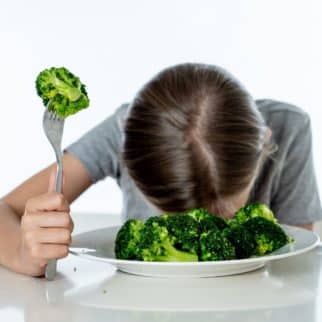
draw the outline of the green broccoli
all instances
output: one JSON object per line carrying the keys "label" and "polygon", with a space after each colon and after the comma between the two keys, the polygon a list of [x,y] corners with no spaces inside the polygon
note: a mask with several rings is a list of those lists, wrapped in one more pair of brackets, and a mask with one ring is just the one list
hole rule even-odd
{"label": "green broccoli", "polygon": [[166,214],[151,217],[145,222],[133,219],[129,220],[122,226],[117,235],[115,245],[116,258],[123,259],[132,259],[148,261],[212,261],[248,258],[252,256],[262,256],[279,248],[292,241],[286,234],[278,223],[272,212],[264,204],[254,203],[241,208],[233,219],[229,220],[227,225],[225,220],[211,214],[206,210],[201,208],[188,210],[184,213]]}
{"label": "green broccoli", "polygon": [[247,258],[251,256],[255,253],[256,245],[255,238],[253,234],[245,227],[242,225],[243,226],[238,226],[226,228],[223,232],[226,237],[232,243],[235,248],[236,253],[236,257],[239,259]]}
{"label": "green broccoli", "polygon": [[213,261],[224,260],[235,259],[236,257],[235,249],[233,245],[224,234],[222,231],[211,231],[203,232],[200,237],[200,250],[199,261]]}
{"label": "green broccoli", "polygon": [[252,218],[257,217],[265,218],[275,224],[277,224],[278,223],[276,218],[275,218],[273,213],[265,204],[255,202],[257,203],[251,203],[241,208],[237,211],[233,219],[228,220],[228,224],[231,226],[238,226],[243,224]]}
{"label": "green broccoli", "polygon": [[167,227],[167,220],[170,215],[166,214],[161,214],[163,215],[149,217],[145,222],[145,224],[149,226],[150,225],[155,222],[161,226]]}
{"label": "green broccoli", "polygon": [[253,234],[255,240],[256,246],[254,253],[254,255],[261,256],[274,251],[280,248],[290,242],[291,240],[280,226],[272,221],[267,219],[263,217],[257,217],[249,219],[245,224],[244,222],[244,227]]}
{"label": "green broccoli", "polygon": [[199,227],[198,222],[191,217],[184,214],[176,214],[172,215],[167,215],[165,222],[170,235],[174,237],[174,245],[177,249],[195,254],[198,254],[199,246]]}
{"label": "green broccoli", "polygon": [[57,115],[61,117],[66,117],[76,113],[80,110],[89,107],[89,99],[84,84],[81,83],[79,78],[63,67],[59,68],[53,67],[49,69],[46,69],[39,73],[36,80],[36,91],[43,101],[43,104],[51,111],[56,112]]}
{"label": "green broccoli", "polygon": [[157,219],[151,219],[147,220],[142,231],[142,239],[140,245],[142,257],[143,261],[198,261],[198,257],[196,254],[179,250],[175,248],[175,238],[169,234],[168,229],[163,225],[162,220],[160,224]]}
{"label": "green broccoli", "polygon": [[192,209],[185,212],[186,215],[190,216],[194,219],[199,223],[199,227],[200,233],[212,230],[219,229],[217,230],[222,230],[228,226],[224,219],[210,213],[205,209],[201,208],[196,208],[198,209]]}
{"label": "green broccoli", "polygon": [[142,234],[141,233],[144,226],[144,222],[140,220],[136,219],[128,219],[122,226],[118,232],[116,236],[115,245],[115,254],[116,258],[121,259],[131,259],[140,260],[142,256],[141,255],[141,250],[139,245],[141,241]]}

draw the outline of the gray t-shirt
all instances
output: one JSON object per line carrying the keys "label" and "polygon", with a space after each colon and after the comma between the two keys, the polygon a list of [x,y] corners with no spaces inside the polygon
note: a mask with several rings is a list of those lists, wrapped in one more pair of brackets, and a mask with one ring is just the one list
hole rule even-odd
{"label": "gray t-shirt", "polygon": [[[265,162],[252,190],[249,201],[257,201],[266,203],[273,211],[281,223],[292,224],[301,224],[314,222],[322,219],[322,212],[312,159],[312,144],[310,122],[309,116],[301,109],[293,105],[266,99],[255,101],[267,124],[272,129],[272,141],[278,145],[278,150],[272,155],[273,159],[269,159]],[[123,193],[123,200],[122,219],[137,218],[145,219],[151,216],[160,214],[159,210],[149,202],[137,187],[129,175],[127,169],[121,161],[121,153],[124,140],[124,126],[130,104],[122,104],[114,114],[106,119],[84,135],[79,140],[67,147],[66,151],[79,159],[89,172],[93,183],[110,176],[116,180]]]}

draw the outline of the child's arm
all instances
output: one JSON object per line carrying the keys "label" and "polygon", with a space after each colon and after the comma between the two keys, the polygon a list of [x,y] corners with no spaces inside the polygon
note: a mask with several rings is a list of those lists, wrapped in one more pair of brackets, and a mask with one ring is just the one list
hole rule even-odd
{"label": "child's arm", "polygon": [[64,154],[64,182],[63,195],[53,192],[48,192],[48,187],[50,176],[55,170],[55,165],[51,165],[23,183],[1,199],[0,206],[0,264],[18,272],[34,276],[39,276],[43,274],[45,266],[50,258],[60,258],[66,256],[73,226],[69,211],[69,204],[91,185],[91,181],[89,173],[78,159],[69,154]]}

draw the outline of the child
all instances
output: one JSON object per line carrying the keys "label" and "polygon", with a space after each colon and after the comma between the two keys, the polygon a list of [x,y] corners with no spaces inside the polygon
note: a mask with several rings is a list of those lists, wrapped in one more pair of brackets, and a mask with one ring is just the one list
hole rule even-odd
{"label": "child", "polygon": [[254,100],[238,81],[224,70],[216,66],[186,63],[165,69],[148,82],[137,94],[131,103],[122,105],[117,111],[65,150],[64,157],[65,184],[63,194],[48,192],[48,181],[52,188],[55,165],[51,165],[23,183],[4,197],[0,206],[0,263],[15,271],[34,276],[41,276],[49,259],[67,257],[73,225],[69,212],[69,205],[88,188],[98,181],[110,176],[116,179],[124,195],[122,218],[145,218],[165,212],[175,212],[197,207],[203,207],[223,217],[231,217],[238,208],[251,201],[264,202],[271,208],[281,223],[297,225],[310,229],[315,221],[320,220],[322,214],[312,160],[310,121],[308,115],[300,109],[292,105],[271,100]]}

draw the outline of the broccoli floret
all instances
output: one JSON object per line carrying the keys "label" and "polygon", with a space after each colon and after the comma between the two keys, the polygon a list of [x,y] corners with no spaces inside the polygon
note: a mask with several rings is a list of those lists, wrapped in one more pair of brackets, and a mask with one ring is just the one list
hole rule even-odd
{"label": "broccoli floret", "polygon": [[245,207],[245,210],[248,215],[248,217],[252,218],[259,217],[265,218],[273,223],[277,224],[277,220],[274,215],[273,213],[265,204],[261,203],[251,203]]}
{"label": "broccoli floret", "polygon": [[206,209],[202,208],[195,208],[185,211],[185,213],[189,216],[190,216],[198,222],[202,219],[209,215],[209,213]]}
{"label": "broccoli floret", "polygon": [[199,246],[199,227],[198,222],[191,217],[184,214],[176,214],[172,215],[168,215],[165,220],[167,229],[168,229],[169,233],[174,239],[174,244],[175,248],[195,254],[198,254]]}
{"label": "broccoli floret", "polygon": [[236,257],[239,259],[247,258],[254,254],[256,247],[255,237],[254,236],[246,227],[242,226],[238,226],[234,227],[231,227],[224,229],[224,234],[233,245],[235,248],[236,253]]}
{"label": "broccoli floret", "polygon": [[188,252],[180,251],[174,247],[175,238],[170,235],[167,228],[163,224],[161,217],[161,223],[158,222],[158,219],[151,218],[147,220],[142,231],[142,238],[140,246],[142,253],[142,259],[145,261],[198,261],[198,255]]}
{"label": "broccoli floret", "polygon": [[139,220],[131,219],[123,225],[117,235],[115,246],[116,257],[122,259],[134,259],[148,261],[212,261],[247,258],[251,256],[262,256],[279,248],[292,241],[285,233],[271,212],[264,204],[251,204],[239,210],[235,218],[229,221],[229,227],[223,219],[211,214],[205,209],[193,209],[181,214],[164,214],[160,216],[150,217],[145,223]]}
{"label": "broccoli floret", "polygon": [[228,222],[230,226],[238,226],[243,224],[247,221],[252,218],[259,217],[264,218],[270,221],[275,224],[277,224],[278,223],[276,218],[275,218],[273,213],[265,204],[261,203],[251,203],[239,209],[236,213],[234,217],[235,218],[230,219]]}
{"label": "broccoli floret", "polygon": [[261,217],[255,217],[248,220],[244,225],[253,235],[255,239],[256,246],[255,250],[254,255],[261,256],[274,251],[280,248],[285,245],[291,241],[282,228],[277,224],[265,218]]}
{"label": "broccoli floret", "polygon": [[196,220],[199,224],[200,233],[212,230],[222,230],[228,226],[224,219],[221,218],[213,214],[209,213],[206,209],[200,208],[196,209],[192,209],[185,212],[185,214],[186,214]]}
{"label": "broccoli floret", "polygon": [[115,254],[116,258],[121,259],[129,259],[140,260],[142,256],[141,257],[141,253],[140,244],[142,235],[141,233],[144,226],[144,222],[140,220],[136,219],[130,219],[125,222],[120,229],[117,234],[115,242]]}
{"label": "broccoli floret", "polygon": [[56,112],[57,115],[61,117],[66,117],[76,113],[80,110],[89,107],[89,99],[84,84],[81,83],[79,78],[63,67],[57,68],[52,66],[52,68],[43,70],[37,77],[36,82],[36,89],[38,94],[42,99],[45,106],[51,111]]}
{"label": "broccoli floret", "polygon": [[208,231],[202,233],[200,237],[200,250],[199,261],[213,261],[224,260],[235,259],[236,257],[235,249],[233,245],[224,234],[222,231]]}
{"label": "broccoli floret", "polygon": [[163,215],[149,217],[145,222],[145,226],[146,225],[148,226],[154,224],[152,223],[157,223],[158,225],[166,227],[167,226],[167,222],[166,222],[169,215],[167,214],[161,214]]}

